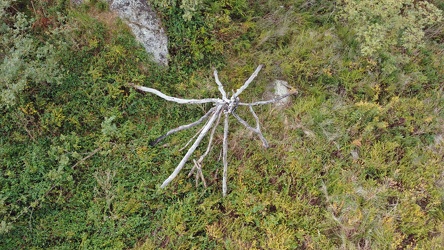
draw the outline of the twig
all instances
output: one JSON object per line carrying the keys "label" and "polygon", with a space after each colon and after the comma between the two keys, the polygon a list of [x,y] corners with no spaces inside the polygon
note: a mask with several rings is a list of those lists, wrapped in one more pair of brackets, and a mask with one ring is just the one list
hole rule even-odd
{"label": "twig", "polygon": [[153,146],[155,145],[168,136],[172,134],[183,130],[188,129],[195,126],[200,124],[201,123],[213,112],[214,112],[215,108],[213,107],[204,115],[198,120],[192,123],[185,125],[183,125],[169,131],[165,134],[159,137],[155,140],[151,142],[150,141],[150,145]]}
{"label": "twig", "polygon": [[231,98],[232,102],[233,101],[245,90],[258,74],[261,69],[263,66],[264,65],[259,65],[252,75],[249,78],[244,84],[243,86],[236,91]]}
{"label": "twig", "polygon": [[202,127],[194,134],[192,138],[190,138],[186,144],[181,148],[180,147],[179,152],[183,151],[184,149],[188,147],[188,146],[201,132],[205,126],[203,127]]}
{"label": "twig", "polygon": [[227,97],[227,95],[225,91],[223,86],[218,77],[218,73],[216,69],[214,71],[214,75],[216,83],[218,86],[218,88],[222,96],[222,99],[226,102],[230,101],[229,100]]}
{"label": "twig", "polygon": [[270,147],[269,146],[267,141],[263,135],[260,128],[260,122],[258,117],[254,111],[252,106],[249,106],[250,111],[255,119],[256,121],[256,130],[259,137],[263,143],[263,146],[266,148]]}
{"label": "twig", "polygon": [[[201,155],[197,161],[193,160],[195,162],[195,166],[191,169],[188,175],[188,177],[190,177],[196,168],[199,167],[201,167],[201,165],[204,159],[212,149],[212,143],[214,136],[215,131],[217,128],[220,121],[220,119],[222,112],[220,112],[216,122],[211,131],[207,147],[206,151]],[[198,166],[197,166],[197,162],[200,165]]]}
{"label": "twig", "polygon": [[264,137],[260,131],[250,126],[246,121],[241,118],[235,113],[233,111],[232,115],[243,125],[248,129],[258,135],[258,136],[262,142],[263,146],[266,148],[270,147],[269,146],[267,141]]}
{"label": "twig", "polygon": [[220,117],[221,119],[222,112],[219,112],[219,114],[216,122],[210,134],[210,136],[207,148],[204,154],[199,158],[198,162],[201,163],[203,160],[208,154],[211,150],[212,146],[212,142],[214,138],[214,134],[216,129],[220,122]]}
{"label": "twig", "polygon": [[199,173],[198,171],[200,178],[201,176],[201,179],[205,188],[207,188],[207,185],[201,169],[201,167],[198,169]]}
{"label": "twig", "polygon": [[[204,176],[203,176],[201,164],[194,159],[193,160],[193,161],[195,165],[192,170],[196,169],[196,176],[195,174],[196,182],[196,187],[198,186],[198,182],[199,176],[202,181],[205,188],[207,188],[207,185]],[[190,177],[192,175],[192,171],[191,170],[187,177]]]}
{"label": "twig", "polygon": [[245,106],[253,106],[269,104],[277,102],[291,95],[298,94],[298,91],[296,90],[281,96],[279,96],[269,100],[264,101],[260,101],[251,103],[245,103],[239,102],[238,105]]}

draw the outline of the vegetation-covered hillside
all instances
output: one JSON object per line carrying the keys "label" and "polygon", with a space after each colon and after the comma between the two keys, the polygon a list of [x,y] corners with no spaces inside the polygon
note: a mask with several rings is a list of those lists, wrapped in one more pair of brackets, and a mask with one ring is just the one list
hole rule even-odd
{"label": "vegetation-covered hillside", "polygon": [[[103,2],[92,0],[76,7],[67,0],[2,0],[0,7],[0,249],[441,249],[444,244],[444,28],[443,18],[444,0],[360,0],[319,1],[315,0],[245,0],[201,1],[158,0],[150,1],[159,13],[169,37],[170,64],[168,68],[157,66],[134,39],[128,27]],[[156,96],[135,91],[128,82],[151,87],[173,96],[192,98],[219,97],[212,75],[213,67],[218,69],[220,78],[227,90],[239,88],[260,63],[266,66],[241,97],[246,101],[265,99],[271,82],[276,79],[285,80],[299,92],[284,109],[268,104],[257,109],[263,132],[272,146],[263,150],[260,140],[233,120],[230,127],[229,148],[228,196],[222,197],[220,147],[216,147],[204,163],[203,172],[209,188],[186,176],[192,164],[187,164],[179,176],[165,189],[158,188],[179,162],[185,152],[180,150],[197,130],[187,130],[169,137],[159,145],[150,146],[150,142],[175,127],[195,121],[209,109],[209,105],[188,106],[168,102]],[[254,119],[245,108],[239,107],[237,112],[250,121]],[[214,141],[220,144],[222,140],[222,126]],[[204,143],[195,153],[200,154],[206,150]]]}

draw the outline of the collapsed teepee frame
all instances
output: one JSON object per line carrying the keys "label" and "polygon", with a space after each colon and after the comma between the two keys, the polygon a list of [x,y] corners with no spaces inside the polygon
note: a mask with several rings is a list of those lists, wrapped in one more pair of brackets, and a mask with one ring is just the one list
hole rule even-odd
{"label": "collapsed teepee frame", "polygon": [[[194,142],[173,172],[162,184],[160,188],[164,188],[177,176],[198,146],[211,129],[210,136],[206,150],[202,156],[197,160],[193,159],[194,165],[189,174],[190,177],[196,171],[196,181],[200,178],[206,187],[206,183],[202,173],[202,163],[204,159],[212,149],[212,145],[213,139],[216,129],[220,122],[223,113],[224,116],[224,126],[222,154],[223,164],[223,171],[222,188],[223,196],[227,195],[227,179],[228,163],[227,159],[228,143],[229,119],[230,114],[234,116],[237,120],[249,130],[256,134],[262,142],[264,147],[268,148],[269,144],[261,132],[259,119],[253,109],[254,106],[274,103],[293,94],[297,94],[296,90],[285,95],[276,97],[270,100],[247,103],[240,102],[239,96],[249,85],[255,79],[263,65],[259,65],[254,72],[240,88],[229,97],[225,91],[223,86],[219,79],[217,70],[214,70],[214,76],[218,89],[222,96],[221,98],[191,99],[185,99],[168,96],[157,90],[152,88],[131,84],[135,88],[141,91],[154,94],[166,100],[182,104],[199,104],[212,103],[215,105],[211,109],[198,120],[189,124],[180,126],[169,131],[154,141],[150,144],[155,145],[168,136],[174,133],[191,128],[200,124],[205,120],[207,120],[206,124],[201,128],[196,135],[197,137]],[[235,112],[238,106],[247,106],[252,114],[256,122],[256,126],[252,127]],[[193,137],[189,142],[195,138]]]}

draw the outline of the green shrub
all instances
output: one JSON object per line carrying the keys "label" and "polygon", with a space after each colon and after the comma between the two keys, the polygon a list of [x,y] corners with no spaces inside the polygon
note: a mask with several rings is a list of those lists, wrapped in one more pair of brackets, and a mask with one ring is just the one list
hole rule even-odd
{"label": "green shrub", "polygon": [[399,50],[414,51],[424,46],[423,39],[425,35],[424,29],[441,21],[443,17],[442,11],[431,3],[427,1],[401,0],[383,0],[379,1],[365,0],[361,1],[351,0],[340,0],[341,8],[340,17],[352,26],[360,43],[360,49],[363,56],[374,56],[381,52],[389,52],[393,49]]}
{"label": "green shrub", "polygon": [[183,10],[182,18],[186,21],[190,21],[193,17],[202,7],[203,0],[184,0],[180,1],[176,0],[150,0],[151,3],[155,6],[159,8],[176,7],[181,7],[179,8]]}
{"label": "green shrub", "polygon": [[[0,34],[2,38],[0,41],[0,58],[2,61],[0,65],[0,109],[9,108],[16,104],[18,96],[23,90],[31,85],[36,85],[48,83],[60,83],[63,71],[59,64],[59,55],[63,49],[63,44],[57,43],[52,40],[44,42],[37,37],[32,35],[33,30],[37,27],[37,23],[36,19],[26,16],[23,12],[16,11],[12,0],[2,1],[0,8],[0,19],[2,23],[0,27]],[[60,31],[58,29],[52,31],[54,34]]]}

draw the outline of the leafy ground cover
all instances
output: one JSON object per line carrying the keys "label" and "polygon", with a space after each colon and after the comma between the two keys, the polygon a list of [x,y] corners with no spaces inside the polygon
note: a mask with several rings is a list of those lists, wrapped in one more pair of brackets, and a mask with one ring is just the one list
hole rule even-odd
{"label": "leafy ground cover", "polygon": [[[348,1],[226,1],[202,1],[196,12],[184,19],[185,11],[177,1],[175,6],[157,4],[170,39],[171,62],[168,69],[157,67],[134,40],[128,28],[100,2],[93,1],[75,8],[66,1],[15,1],[2,9],[2,35],[10,40],[1,43],[2,73],[1,92],[15,96],[1,109],[0,126],[0,248],[52,249],[355,249],[440,249],[444,243],[444,96],[443,21],[424,27],[424,43],[410,50],[403,47],[404,43],[387,43],[373,54],[364,56],[361,52],[365,44],[359,40],[359,23],[344,19],[343,10]],[[209,187],[195,186],[194,178],[186,178],[186,170],[164,190],[157,188],[180,161],[184,152],[179,150],[195,132],[184,131],[167,139],[163,145],[152,147],[148,143],[173,127],[193,121],[206,112],[208,106],[182,106],[134,91],[126,83],[131,82],[152,87],[175,96],[194,98],[219,96],[211,75],[215,66],[228,89],[237,89],[260,63],[266,67],[243,96],[246,100],[261,100],[273,79],[284,79],[300,92],[284,110],[266,105],[257,110],[265,134],[272,147],[266,151],[241,125],[230,127],[228,196],[221,198],[221,166],[217,149],[204,164],[204,173]],[[33,66],[38,74],[51,73],[51,77],[43,78],[24,71]],[[17,53],[23,40],[29,41],[30,51]],[[5,65],[18,65],[16,71],[7,71]],[[13,64],[9,62],[15,55],[23,64]],[[430,1],[443,10],[443,1]],[[248,118],[248,110],[238,112]],[[17,18],[18,13],[25,13],[25,18]],[[51,62],[51,67],[39,67]]]}

